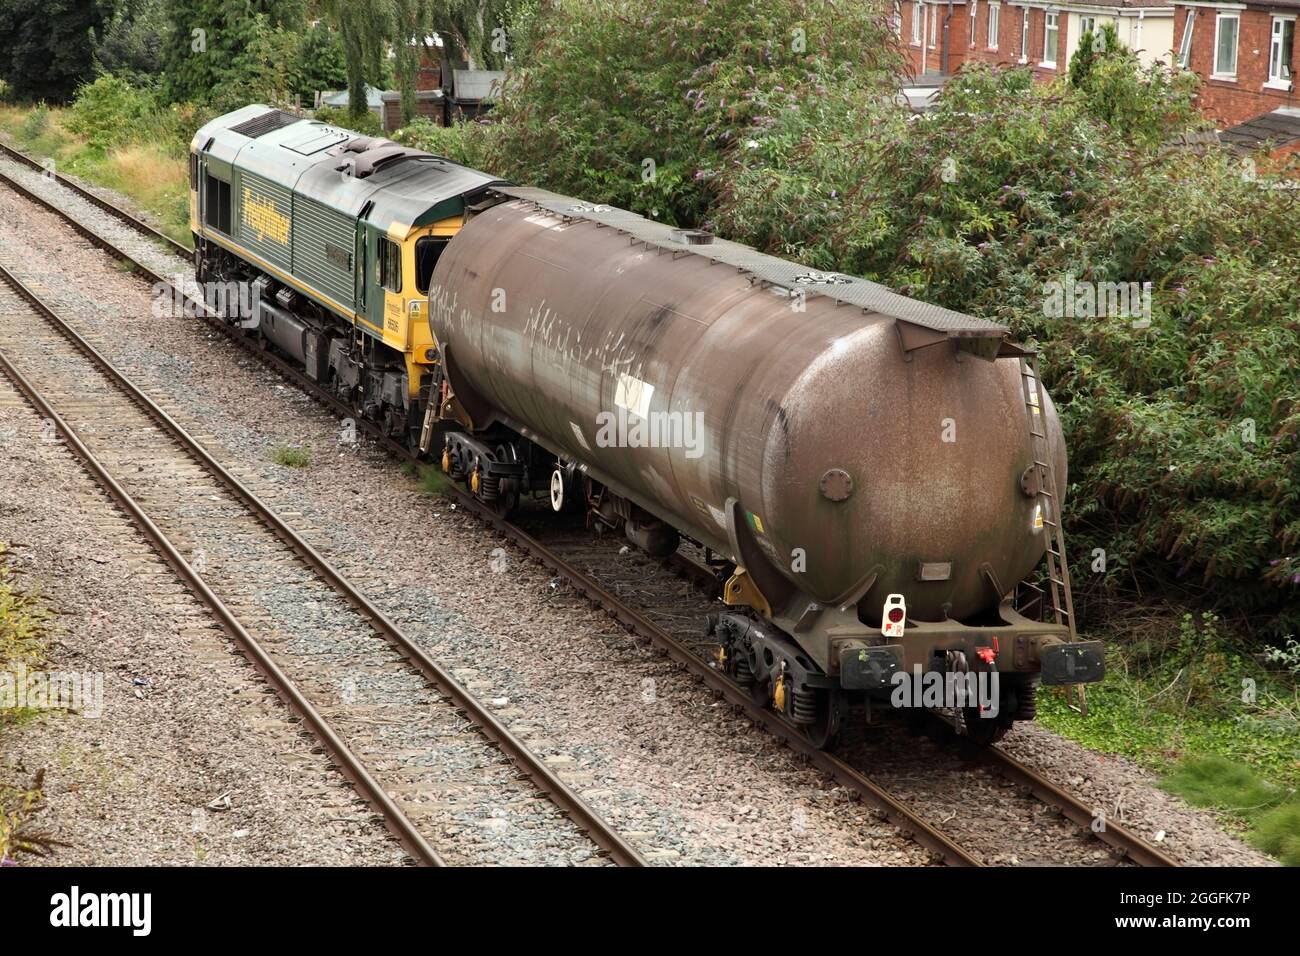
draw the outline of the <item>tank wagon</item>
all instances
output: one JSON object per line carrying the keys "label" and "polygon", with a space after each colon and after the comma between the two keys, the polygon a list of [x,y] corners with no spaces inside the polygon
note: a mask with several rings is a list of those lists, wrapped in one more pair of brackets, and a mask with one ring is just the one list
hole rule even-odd
{"label": "tank wagon", "polygon": [[[560,511],[579,510],[656,556],[670,556],[685,539],[699,545],[718,570],[725,607],[706,623],[718,646],[717,665],[820,745],[828,744],[851,713],[889,702],[909,675],[986,675],[997,696],[963,708],[968,734],[985,742],[999,738],[1015,720],[1033,719],[1036,684],[1098,681],[1104,670],[1101,646],[1075,640],[1059,517],[1067,463],[1060,423],[1028,353],[1008,341],[1004,326],[916,301],[856,277],[821,273],[694,230],[677,230],[626,211],[505,183],[440,159],[304,121],[268,120],[266,108],[249,108],[196,136],[195,222],[200,274],[256,276],[264,316],[249,331],[311,366],[307,374],[327,382],[505,515],[529,497]],[[209,180],[226,175],[232,184],[229,231],[209,225]],[[270,207],[287,219],[286,251],[265,248]],[[349,271],[319,272],[341,254],[311,254],[328,243],[339,249],[351,236]],[[1019,586],[1047,554],[1046,587],[1032,597]],[[293,145],[311,136],[324,143],[305,163]],[[398,249],[398,275],[389,274],[384,239]],[[325,238],[321,206],[336,214]]]}

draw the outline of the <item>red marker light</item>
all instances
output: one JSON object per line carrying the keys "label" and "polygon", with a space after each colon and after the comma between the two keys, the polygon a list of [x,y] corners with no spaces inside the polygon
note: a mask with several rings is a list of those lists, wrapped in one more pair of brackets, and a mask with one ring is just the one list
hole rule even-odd
{"label": "red marker light", "polygon": [[976,655],[986,664],[992,664],[996,654],[993,647],[976,647]]}
{"label": "red marker light", "polygon": [[888,618],[891,623],[897,623],[903,620],[904,616],[904,609],[897,607],[893,607],[888,613]]}

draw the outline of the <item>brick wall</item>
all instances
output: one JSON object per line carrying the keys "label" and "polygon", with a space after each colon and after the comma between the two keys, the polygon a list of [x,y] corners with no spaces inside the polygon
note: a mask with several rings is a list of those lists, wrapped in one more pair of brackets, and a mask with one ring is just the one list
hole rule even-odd
{"label": "brick wall", "polygon": [[[1268,8],[1248,8],[1237,12],[1240,16],[1240,31],[1237,50],[1236,80],[1212,79],[1214,65],[1216,10],[1204,7],[1189,7],[1178,5],[1175,9],[1174,43],[1180,48],[1189,11],[1196,11],[1189,67],[1201,77],[1199,104],[1205,115],[1221,127],[1231,126],[1271,111],[1280,106],[1300,106],[1296,93],[1266,88],[1273,16]],[[1293,48],[1293,68],[1300,67],[1300,57]],[[1298,12],[1287,9],[1286,14]]]}
{"label": "brick wall", "polygon": [[915,3],[905,2],[902,8],[902,42],[913,72],[919,75],[923,68],[928,72],[939,72],[943,67],[944,38],[943,33],[946,18],[949,26],[947,71],[954,74],[968,58],[969,26],[969,11],[965,5],[954,5],[949,19],[947,4],[936,4],[937,14],[931,13],[930,4],[926,8],[926,17],[935,17],[933,21],[937,29],[931,45],[930,24],[925,24],[927,49],[923,60],[920,45],[912,42],[912,23],[915,16]]}
{"label": "brick wall", "polygon": [[[971,45],[971,18],[968,6],[954,6],[949,28],[949,72],[956,73],[966,61],[1015,66],[1019,62],[1024,9],[1003,1],[1000,6],[997,50],[990,50],[987,45],[988,20],[990,15],[990,5],[982,0],[977,5],[974,23],[974,46]],[[1038,79],[1050,80],[1064,70],[1067,43],[1066,12],[1059,13],[1057,45],[1057,70],[1041,67],[1047,11],[1031,8],[1029,20],[1029,44],[1027,50],[1027,62]],[[902,6],[902,40],[914,72],[920,73],[922,65],[921,48],[912,42],[912,21],[916,6],[909,2]],[[942,29],[947,10],[946,4],[938,8],[937,23],[940,31],[933,47],[926,52],[925,65],[930,72],[940,70],[942,61]]]}
{"label": "brick wall", "polygon": [[[439,126],[443,125],[444,119],[443,99],[438,90],[417,91],[416,104],[416,115],[429,120]],[[382,117],[384,131],[392,131],[402,127],[402,119],[400,92],[385,92],[382,97],[384,111]]]}
{"label": "brick wall", "polygon": [[991,9],[986,1],[978,4],[975,28],[975,47],[967,51],[968,61],[1005,65],[1013,65],[1018,62],[1022,12],[1020,8],[1011,6],[1004,1],[1000,6],[996,51],[988,47],[988,26]]}

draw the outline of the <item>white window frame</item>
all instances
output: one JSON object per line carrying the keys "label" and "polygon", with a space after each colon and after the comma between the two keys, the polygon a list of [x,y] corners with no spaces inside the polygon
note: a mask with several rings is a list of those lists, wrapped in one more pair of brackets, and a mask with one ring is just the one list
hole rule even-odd
{"label": "white window frame", "polygon": [[1292,31],[1291,46],[1287,52],[1294,53],[1296,15],[1273,15],[1270,28],[1270,39],[1268,63],[1268,79],[1263,85],[1267,88],[1288,91],[1292,88],[1294,73],[1294,58],[1288,67],[1285,75],[1274,74],[1275,52],[1280,57],[1283,47],[1280,41],[1285,36],[1286,30],[1285,24],[1290,22]]}
{"label": "white window frame", "polygon": [[916,0],[912,5],[911,38],[912,45],[917,46],[921,46],[922,40],[922,28],[926,14],[925,3]]}
{"label": "white window frame", "polygon": [[1179,63],[1184,70],[1190,69],[1191,56],[1193,45],[1194,27],[1198,11],[1190,6],[1187,11],[1182,39],[1179,50]]}
{"label": "white window frame", "polygon": [[1029,30],[1029,7],[1024,7],[1022,14],[1022,34],[1020,48],[1019,64],[1023,64],[1027,63],[1028,42]]}
{"label": "white window frame", "polygon": [[1096,24],[1096,15],[1082,15],[1080,18],[1079,34],[1080,38],[1085,32],[1092,32],[1095,40],[1097,35]]}
{"label": "white window frame", "polygon": [[[1239,58],[1240,34],[1240,11],[1233,10],[1216,12],[1215,36],[1211,79],[1235,81],[1237,77],[1237,62]],[[1233,60],[1231,72],[1222,71],[1219,59],[1221,33],[1225,19],[1235,21],[1235,42],[1233,46]]]}
{"label": "white window frame", "polygon": [[973,50],[976,46],[978,5],[978,0],[970,0],[970,6],[969,11],[970,19],[968,31],[968,36],[969,40],[968,47]]}
{"label": "white window frame", "polygon": [[902,0],[893,0],[892,14],[891,21],[894,35],[901,40],[902,33]]}
{"label": "white window frame", "polygon": [[[1043,59],[1039,65],[1045,68],[1055,69],[1057,64],[1056,58],[1058,52],[1060,28],[1059,13],[1044,10],[1044,38]],[[1056,42],[1051,43],[1049,51],[1048,36],[1053,36]],[[1051,20],[1055,21],[1054,25],[1048,25]]]}
{"label": "white window frame", "polygon": [[995,51],[999,49],[1000,40],[999,36],[1000,28],[1000,3],[989,2],[987,6],[986,41],[986,49]]}
{"label": "white window frame", "polygon": [[939,29],[938,20],[939,4],[936,2],[929,5],[931,13],[931,18],[929,26],[928,46],[931,50],[936,49],[936,40]]}

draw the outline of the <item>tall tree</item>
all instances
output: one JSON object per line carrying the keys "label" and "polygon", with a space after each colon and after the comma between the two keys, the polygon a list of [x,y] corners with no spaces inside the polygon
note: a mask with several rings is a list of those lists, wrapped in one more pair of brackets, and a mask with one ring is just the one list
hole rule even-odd
{"label": "tall tree", "polygon": [[312,105],[316,92],[333,91],[346,87],[348,81],[345,56],[338,34],[322,21],[313,24],[303,36],[298,56],[299,65],[296,80],[296,91],[307,105]]}
{"label": "tall tree", "polygon": [[94,55],[105,25],[113,15],[113,0],[0,0],[0,74],[19,98],[67,102],[79,85],[92,77],[94,66]]}
{"label": "tall tree", "polygon": [[437,53],[427,41],[436,34],[442,41],[450,59],[478,67],[501,67],[510,53],[512,17],[530,18],[538,0],[376,0],[362,4],[351,0],[320,0],[320,8],[341,35],[347,62],[350,108],[355,116],[364,111],[364,85],[376,82],[384,75],[384,65],[391,54],[402,95],[404,116],[409,120],[414,114],[417,75],[422,55]]}
{"label": "tall tree", "polygon": [[305,1],[300,0],[164,0],[167,23],[163,39],[162,58],[168,95],[175,101],[212,101],[215,91],[248,86],[255,77],[273,67],[283,68],[283,63],[264,63],[258,53],[271,47],[281,52],[289,45],[283,37],[268,39],[268,32],[283,31],[298,32],[305,21]]}
{"label": "tall tree", "polygon": [[338,32],[344,50],[349,98],[349,112],[354,116],[361,116],[366,110],[365,86],[384,75],[384,64],[395,21],[392,0],[377,0],[371,3],[358,3],[353,0],[321,0],[320,8]]}
{"label": "tall tree", "polygon": [[105,28],[102,42],[96,52],[96,64],[100,70],[126,78],[136,85],[145,85],[160,73],[162,40],[165,26],[163,0],[121,0],[111,20]]}

